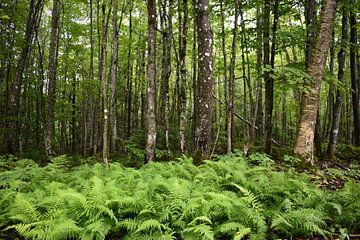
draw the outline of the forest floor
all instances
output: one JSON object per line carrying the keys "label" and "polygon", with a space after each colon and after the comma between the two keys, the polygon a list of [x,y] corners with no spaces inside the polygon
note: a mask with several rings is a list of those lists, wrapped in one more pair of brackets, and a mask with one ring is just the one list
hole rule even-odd
{"label": "forest floor", "polygon": [[112,162],[109,169],[104,169],[100,163],[94,164],[94,158],[83,159],[61,156],[54,158],[49,165],[41,167],[31,160],[5,156],[0,157],[0,240],[31,239],[57,240],[64,239],[132,239],[136,240],[149,239],[292,239],[360,239],[360,149],[346,145],[340,145],[336,160],[329,161],[325,159],[317,160],[315,166],[309,166],[291,155],[290,151],[275,148],[271,157],[261,153],[256,148],[245,158],[240,151],[230,155],[214,155],[212,161],[207,161],[201,166],[193,166],[191,158],[184,157],[169,162],[149,164],[136,168],[122,167],[132,160],[120,158],[116,162]]}

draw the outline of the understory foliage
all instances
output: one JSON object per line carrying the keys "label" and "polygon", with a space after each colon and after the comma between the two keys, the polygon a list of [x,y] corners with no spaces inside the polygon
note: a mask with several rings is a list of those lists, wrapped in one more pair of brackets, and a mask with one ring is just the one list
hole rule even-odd
{"label": "understory foliage", "polygon": [[117,163],[112,163],[108,169],[99,164],[83,164],[77,167],[72,167],[71,157],[61,156],[53,159],[51,163],[44,167],[39,167],[33,160],[8,158],[1,158],[0,189],[0,226],[4,233],[13,230],[27,239],[44,239],[48,240],[73,239],[192,239],[262,239],[285,238],[300,236],[309,237],[321,235],[326,236],[335,231],[360,231],[359,183],[349,181],[343,189],[331,193],[321,190],[303,174],[295,173],[292,169],[285,172],[276,171],[271,159],[261,154],[254,155],[250,158],[256,165],[249,164],[238,152],[230,155],[220,156],[199,166],[194,166],[191,159],[185,156],[174,161],[165,163],[150,163],[139,169],[125,168]]}

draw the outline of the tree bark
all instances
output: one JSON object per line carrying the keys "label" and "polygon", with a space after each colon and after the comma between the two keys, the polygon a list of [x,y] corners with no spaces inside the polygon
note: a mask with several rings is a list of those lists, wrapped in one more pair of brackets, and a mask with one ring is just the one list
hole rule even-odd
{"label": "tree bark", "polygon": [[24,39],[23,44],[20,55],[18,59],[17,65],[13,82],[11,88],[10,105],[11,103],[11,122],[10,127],[12,130],[11,142],[9,142],[9,152],[13,154],[16,150],[18,143],[18,118],[20,107],[20,98],[23,74],[28,56],[30,47],[33,37],[34,29],[37,17],[42,8],[42,0],[31,0],[29,7],[29,14],[27,20]]}
{"label": "tree bark", "polygon": [[[336,92],[336,100],[333,114],[333,118],[332,127],[330,133],[329,143],[328,145],[327,154],[329,159],[333,159],[335,152],[337,140],[339,130],[343,98],[342,90],[338,88]],[[348,37],[348,13],[347,6],[344,4],[342,14],[342,20],[341,47],[338,54],[338,83],[340,84],[344,83],[346,53]]]}
{"label": "tree bark", "polygon": [[53,140],[55,128],[54,123],[54,106],[55,102],[56,82],[57,63],[58,47],[58,43],[60,27],[60,13],[61,9],[60,0],[53,0],[52,20],[52,24],[50,45],[49,54],[49,73],[48,80],[49,78],[48,87],[48,93],[46,105],[47,110],[45,132],[44,136],[45,140],[45,158],[47,162],[50,156],[54,153],[52,143],[53,145]]}
{"label": "tree bark", "polygon": [[103,107],[103,147],[102,151],[103,157],[103,162],[106,167],[110,164],[108,162],[109,148],[109,137],[108,139],[109,131],[109,120],[108,97],[108,82],[106,76],[106,66],[107,54],[108,32],[108,25],[111,11],[111,7],[109,7],[108,13],[106,17],[106,3],[104,2],[102,6],[102,26],[101,49],[101,53],[99,71],[100,69],[99,75],[100,73],[99,77],[101,84]]}
{"label": "tree bark", "polygon": [[155,109],[156,99],[156,28],[157,24],[156,0],[147,0],[148,18],[148,55],[147,78],[147,104],[146,127],[146,156],[148,162],[154,161],[155,155],[156,133],[156,113]]}
{"label": "tree bark", "polygon": [[314,47],[310,53],[309,65],[307,69],[308,74],[314,78],[312,82],[306,84],[308,88],[308,92],[304,93],[303,96],[300,107],[300,119],[298,127],[298,131],[294,148],[294,152],[305,158],[308,163],[313,163],[313,154],[314,134],[316,119],[320,90],[323,76],[326,57],[326,54],[329,48],[331,41],[331,34],[333,27],[334,20],[336,12],[337,4],[337,0],[324,0],[323,7],[321,11],[319,25]]}
{"label": "tree bark", "polygon": [[[186,91],[187,85],[186,54],[187,47],[188,27],[188,0],[183,0],[182,6],[183,16],[183,21],[178,24],[182,24],[181,41],[179,45],[180,70],[180,75],[181,75],[179,100],[180,116],[179,132],[180,142],[180,152],[183,153],[185,152],[185,139],[186,117]],[[179,0],[179,12],[180,10],[180,2]]]}
{"label": "tree bark", "polygon": [[212,50],[213,42],[213,34],[212,32],[209,14],[209,0],[194,0],[194,4],[196,16],[196,23],[198,31],[198,36],[197,40],[198,44],[198,62],[199,66],[198,71],[198,100],[197,98],[198,106],[196,136],[195,140],[196,149],[199,154],[199,159],[200,163],[204,159],[209,157],[211,146],[211,121],[212,99],[213,63],[213,48]]}
{"label": "tree bark", "polygon": [[356,57],[357,31],[357,22],[356,15],[353,11],[350,14],[350,64],[351,82],[351,86],[352,106],[353,110],[354,128],[354,133],[353,135],[354,139],[354,143],[356,146],[360,146],[360,131],[359,108],[359,94],[358,77],[356,69]]}
{"label": "tree bark", "polygon": [[131,124],[132,94],[132,56],[131,58],[132,52],[132,34],[133,30],[132,25],[132,8],[130,8],[129,15],[129,40],[127,60],[127,75],[126,96],[126,108],[127,112],[126,114],[127,120],[127,122],[126,127],[127,125],[126,137],[129,138],[131,134]]}

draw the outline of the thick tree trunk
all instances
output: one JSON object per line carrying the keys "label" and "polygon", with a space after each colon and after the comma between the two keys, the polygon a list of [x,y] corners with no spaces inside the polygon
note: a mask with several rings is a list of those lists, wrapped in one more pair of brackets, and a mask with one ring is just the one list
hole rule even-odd
{"label": "thick tree trunk", "polygon": [[304,93],[303,96],[300,108],[300,119],[298,127],[298,131],[294,148],[294,152],[305,158],[308,162],[313,163],[313,153],[314,135],[317,111],[319,99],[320,90],[323,76],[326,57],[326,54],[329,48],[331,41],[331,36],[337,5],[337,0],[324,0],[321,12],[319,26],[314,47],[310,53],[309,65],[307,69],[308,74],[313,77],[314,80],[308,84],[308,92]]}
{"label": "thick tree trunk", "polygon": [[[332,127],[330,133],[329,143],[328,145],[327,154],[329,159],[333,159],[334,157],[337,140],[339,130],[341,114],[342,109],[343,95],[341,89],[338,88],[336,94],[336,100],[333,114],[333,118]],[[343,5],[342,22],[342,27],[341,48],[338,54],[338,79],[339,83],[343,83],[344,81],[345,69],[346,53],[348,37],[348,15],[347,6]]]}
{"label": "thick tree trunk", "polygon": [[201,155],[199,161],[209,157],[211,146],[211,122],[212,98],[213,64],[213,48],[212,50],[213,42],[213,34],[212,32],[209,14],[209,0],[195,0],[194,4],[196,16],[196,22],[198,33],[198,62],[199,66],[198,73],[198,100],[197,98],[198,105],[197,122],[195,143],[197,152]]}
{"label": "thick tree trunk", "polygon": [[[193,97],[193,102],[192,131],[192,139],[195,139],[196,135],[197,120],[198,112],[198,97],[197,78],[197,57],[196,59],[197,51],[197,43],[196,41],[197,37],[197,33],[196,20],[194,17],[193,30],[193,37],[192,56],[192,77]],[[195,150],[195,144],[193,144],[193,150]]]}
{"label": "thick tree trunk", "polygon": [[352,104],[354,124],[354,133],[353,135],[354,139],[354,143],[356,146],[360,146],[360,130],[359,107],[359,94],[358,77],[356,69],[356,60],[355,55],[356,55],[357,33],[357,24],[356,15],[353,11],[350,14],[350,61],[351,83],[351,88]]}
{"label": "thick tree trunk", "polygon": [[56,82],[57,63],[58,47],[58,43],[60,27],[60,13],[61,9],[60,0],[53,0],[52,21],[52,25],[50,45],[49,54],[49,73],[48,80],[49,78],[48,87],[48,95],[46,105],[47,110],[45,132],[44,139],[45,137],[45,157],[47,161],[53,153],[53,148],[52,143],[54,135],[55,128],[54,121],[54,106],[55,102]]}
{"label": "thick tree trunk", "polygon": [[[182,10],[184,15],[183,16],[183,20],[178,24],[182,26],[181,31],[181,41],[179,45],[180,70],[180,75],[181,75],[179,100],[180,116],[179,132],[180,142],[180,152],[183,153],[185,152],[185,139],[186,117],[186,91],[187,85],[186,54],[187,45],[188,29],[188,0],[183,0]],[[180,2],[179,0],[179,11],[180,11]],[[179,12],[179,16],[181,13]]]}
{"label": "thick tree trunk", "polygon": [[148,18],[148,55],[147,78],[147,104],[146,127],[146,156],[148,162],[154,161],[155,155],[156,133],[156,113],[155,109],[156,99],[156,28],[157,24],[156,17],[157,19],[156,4],[156,0],[147,0]]}

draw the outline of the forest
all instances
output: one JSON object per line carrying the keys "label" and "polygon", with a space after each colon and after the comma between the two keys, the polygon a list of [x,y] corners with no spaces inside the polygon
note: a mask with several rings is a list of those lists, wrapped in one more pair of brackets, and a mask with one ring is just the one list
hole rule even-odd
{"label": "forest", "polygon": [[40,0],[1,0],[0,8],[0,239],[38,239],[43,240],[81,239],[85,240],[118,239],[234,240],[245,239],[360,239],[360,120],[359,114],[360,92],[360,2],[355,0]]}

